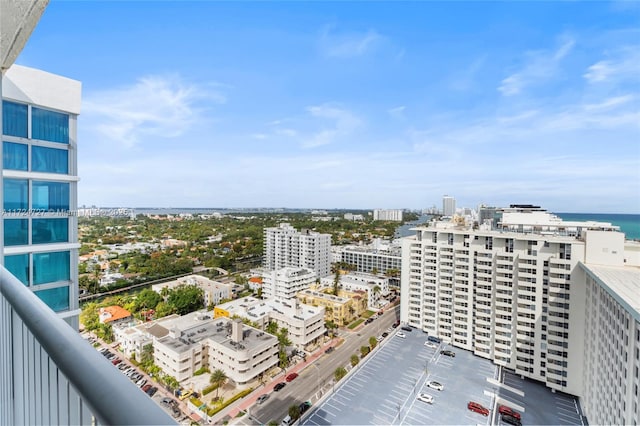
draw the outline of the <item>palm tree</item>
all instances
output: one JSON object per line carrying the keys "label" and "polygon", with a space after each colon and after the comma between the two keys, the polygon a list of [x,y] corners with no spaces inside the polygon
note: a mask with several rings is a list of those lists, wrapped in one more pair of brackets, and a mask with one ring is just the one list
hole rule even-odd
{"label": "palm tree", "polygon": [[289,415],[293,421],[297,420],[300,416],[300,409],[298,405],[296,404],[289,406],[288,413]]}
{"label": "palm tree", "polygon": [[338,381],[342,379],[347,373],[346,369],[343,367],[338,367],[334,372],[334,377],[336,381]]}
{"label": "palm tree", "polygon": [[371,348],[371,349],[375,348],[377,344],[377,340],[375,336],[371,336],[369,339],[369,344]]}
{"label": "palm tree", "polygon": [[216,389],[216,400],[218,399],[219,389],[219,388],[223,386],[227,379],[227,375],[224,371],[220,369],[215,369],[217,370],[214,370],[210,377],[210,383],[214,385]]}
{"label": "palm tree", "polygon": [[353,354],[350,359],[351,364],[354,368],[359,362],[359,359],[361,359],[357,356],[359,355]]}
{"label": "palm tree", "polygon": [[374,297],[374,301],[377,301],[378,299],[378,295],[380,294],[381,290],[380,286],[376,285],[375,285],[372,290]]}

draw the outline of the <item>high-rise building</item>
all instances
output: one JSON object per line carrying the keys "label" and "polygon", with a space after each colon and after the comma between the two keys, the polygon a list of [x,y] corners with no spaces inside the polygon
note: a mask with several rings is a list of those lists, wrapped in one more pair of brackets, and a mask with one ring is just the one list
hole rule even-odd
{"label": "high-rise building", "polygon": [[447,195],[446,194],[443,198],[443,207],[442,212],[443,216],[452,216],[455,214],[456,210],[456,205],[455,198]]}
{"label": "high-rise building", "polygon": [[471,351],[521,375],[545,383],[547,387],[584,398],[586,411],[592,415],[602,408],[607,414],[597,414],[597,423],[631,423],[638,418],[638,398],[633,396],[638,378],[634,369],[638,364],[640,277],[640,244],[628,241],[615,225],[598,222],[567,222],[535,206],[515,205],[495,211],[495,222],[489,221],[474,229],[473,225],[441,221],[417,228],[415,235],[403,239],[401,290],[401,321],[439,337],[453,346]]}
{"label": "high-rise building", "polygon": [[403,221],[403,209],[375,209],[373,212],[373,220],[388,221]]}
{"label": "high-rise building", "polygon": [[287,267],[294,267],[310,269],[319,277],[329,275],[331,262],[330,252],[331,248],[331,235],[323,234],[304,229],[299,232],[289,224],[283,223],[277,227],[265,228],[264,233],[264,252],[263,267],[271,271]]}
{"label": "high-rise building", "polygon": [[1,252],[3,265],[42,300],[74,327],[78,327],[78,251],[76,210],[77,206],[77,117],[80,112],[81,82],[19,65],[14,65],[2,76],[2,193],[3,207]]}

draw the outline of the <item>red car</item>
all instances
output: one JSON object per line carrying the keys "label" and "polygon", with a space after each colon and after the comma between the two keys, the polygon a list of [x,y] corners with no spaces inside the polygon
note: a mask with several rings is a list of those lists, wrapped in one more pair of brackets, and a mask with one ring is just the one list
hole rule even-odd
{"label": "red car", "polygon": [[298,377],[298,374],[296,373],[292,373],[286,376],[286,381],[289,382],[293,381],[294,379]]}
{"label": "red car", "polygon": [[521,420],[521,416],[520,414],[509,407],[504,405],[500,405],[498,409],[498,410],[500,414],[504,414],[512,416],[519,420]]}
{"label": "red car", "polygon": [[479,413],[485,416],[489,416],[489,411],[487,408],[476,402],[470,401],[468,404],[468,409],[475,412]]}
{"label": "red car", "polygon": [[150,384],[145,384],[141,389],[145,392],[146,392],[153,386]]}

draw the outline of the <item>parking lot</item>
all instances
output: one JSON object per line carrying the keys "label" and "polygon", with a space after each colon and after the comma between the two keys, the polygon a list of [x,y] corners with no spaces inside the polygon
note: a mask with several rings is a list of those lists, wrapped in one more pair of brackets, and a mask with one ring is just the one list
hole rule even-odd
{"label": "parking lot", "polygon": [[[542,383],[520,377],[510,372],[500,369],[488,360],[475,356],[470,352],[452,347],[444,343],[426,346],[427,335],[417,330],[403,331],[399,328],[392,332],[372,354],[367,357],[336,386],[335,392],[323,400],[301,423],[307,425],[350,424],[384,424],[403,425],[430,424],[505,425],[497,411],[499,405],[504,403],[522,414],[522,424],[549,425],[584,425],[587,421],[583,417],[576,397],[559,392],[554,393]],[[469,401],[477,402],[490,411],[487,417],[466,408]],[[426,385],[430,381],[436,381],[444,386],[442,390],[433,389]],[[444,356],[441,351],[454,351],[455,357]],[[421,393],[426,395],[423,401],[418,398]],[[405,337],[397,337],[398,332],[404,333]]]}

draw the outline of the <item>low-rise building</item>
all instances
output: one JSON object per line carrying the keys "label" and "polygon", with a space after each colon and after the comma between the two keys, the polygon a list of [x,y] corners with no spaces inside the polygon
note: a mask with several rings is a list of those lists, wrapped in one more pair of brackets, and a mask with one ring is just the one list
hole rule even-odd
{"label": "low-rise building", "polygon": [[189,275],[176,280],[152,285],[152,290],[160,294],[163,288],[173,289],[182,285],[194,285],[203,290],[205,306],[215,305],[226,299],[230,299],[233,293],[232,289],[233,285],[211,280],[205,277],[198,275]]}
{"label": "low-rise building", "polygon": [[[389,278],[363,273],[352,272],[347,274],[340,275],[339,287],[347,292],[362,291],[367,292],[368,309],[376,310],[382,307],[385,303],[381,297],[389,295]],[[326,277],[321,280],[322,287],[329,287],[333,285],[333,278]]]}
{"label": "low-rise building", "polygon": [[113,306],[105,307],[99,309],[99,319],[100,323],[104,324],[108,324],[114,326],[121,326],[130,323],[133,319],[131,313],[127,310],[119,306],[115,305]]}
{"label": "low-rise building", "polygon": [[324,323],[325,312],[323,307],[312,306],[299,303],[298,299],[284,300],[272,299],[262,300],[251,297],[245,297],[214,307],[214,317],[228,317],[233,318],[238,317],[250,320],[264,331],[269,322],[275,322],[279,328],[286,328],[292,345],[299,349],[306,349],[318,343],[326,331]]}
{"label": "low-rise building", "polygon": [[294,299],[299,291],[309,288],[312,284],[316,282],[317,276],[315,272],[309,269],[292,267],[286,267],[271,271],[263,270],[263,298],[268,299],[274,298],[279,299]]}
{"label": "low-rise building", "polygon": [[340,290],[337,296],[316,290],[307,289],[298,293],[297,297],[303,304],[307,304],[324,307],[325,311],[325,320],[331,321],[339,326],[345,326],[355,319],[367,310],[367,294],[363,291],[357,291],[351,292]]}

